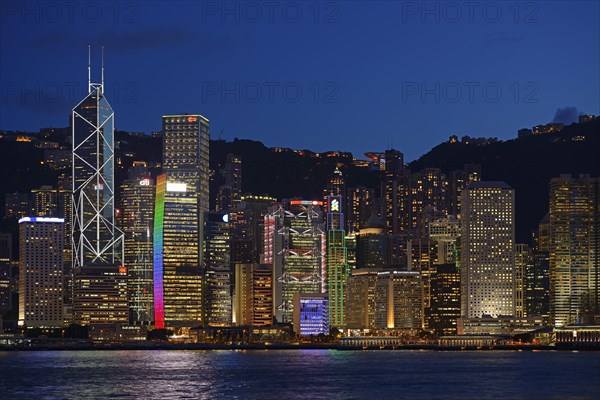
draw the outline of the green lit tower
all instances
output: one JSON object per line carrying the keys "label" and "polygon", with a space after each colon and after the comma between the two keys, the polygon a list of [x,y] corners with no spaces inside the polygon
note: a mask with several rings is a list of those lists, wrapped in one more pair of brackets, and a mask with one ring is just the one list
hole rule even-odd
{"label": "green lit tower", "polygon": [[326,218],[327,238],[327,278],[326,282],[328,283],[327,291],[329,295],[329,325],[332,327],[343,328],[345,325],[345,299],[346,283],[350,272],[347,257],[347,249],[345,241],[344,218],[341,207],[343,198],[340,196],[326,196],[326,208],[327,214]]}

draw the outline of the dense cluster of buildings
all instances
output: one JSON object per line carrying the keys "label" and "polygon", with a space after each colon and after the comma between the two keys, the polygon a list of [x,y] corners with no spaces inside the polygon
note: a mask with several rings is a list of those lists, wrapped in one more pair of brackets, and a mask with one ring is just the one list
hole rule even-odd
{"label": "dense cluster of buildings", "polygon": [[[144,159],[130,164],[127,178],[117,187],[115,177],[114,113],[103,92],[103,84],[90,84],[89,94],[72,110],[71,172],[62,175],[56,188],[43,186],[26,195],[16,193],[5,196],[5,215],[19,218],[18,280],[13,275],[12,235],[0,233],[0,313],[16,308],[21,328],[60,328],[72,323],[89,326],[91,335],[99,339],[144,338],[148,330],[169,329],[179,338],[227,332],[231,336],[242,326],[264,333],[291,330],[300,336],[327,336],[334,327],[349,336],[417,337],[426,333],[439,336],[525,333],[548,326],[559,328],[580,324],[600,324],[600,179],[587,176],[560,176],[549,182],[549,211],[534,236],[533,245],[515,242],[515,191],[504,182],[482,180],[480,167],[471,163],[446,175],[435,167],[412,173],[406,166],[401,152],[391,149],[381,153],[368,153],[370,168],[381,173],[380,188],[350,187],[341,169],[332,171],[319,199],[281,198],[243,193],[242,183],[243,159],[230,153],[219,173],[221,183],[216,194],[209,193],[209,120],[200,114],[163,115],[161,174],[153,174]],[[64,154],[55,153],[53,165],[63,162]],[[18,292],[18,305],[11,302],[11,292]],[[214,194],[214,210],[209,206]]]}

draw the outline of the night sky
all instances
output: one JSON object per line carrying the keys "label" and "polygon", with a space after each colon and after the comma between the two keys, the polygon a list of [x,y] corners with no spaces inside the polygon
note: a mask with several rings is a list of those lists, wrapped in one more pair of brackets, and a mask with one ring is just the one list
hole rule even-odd
{"label": "night sky", "polygon": [[87,43],[92,45],[93,78],[100,79],[100,44],[105,45],[106,93],[116,113],[116,128],[122,130],[150,132],[161,129],[161,115],[173,113],[201,113],[211,120],[211,138],[260,140],[267,145],[319,151],[348,150],[361,157],[364,152],[383,150],[392,146],[403,151],[410,161],[451,135],[494,136],[503,139],[515,138],[517,129],[556,120],[571,122],[581,113],[600,113],[600,5],[599,1],[497,2],[228,2],[227,7],[221,2],[85,2],[72,7],[69,2],[1,2],[0,53],[0,129],[36,131],[45,126],[67,127],[69,112],[87,89]]}

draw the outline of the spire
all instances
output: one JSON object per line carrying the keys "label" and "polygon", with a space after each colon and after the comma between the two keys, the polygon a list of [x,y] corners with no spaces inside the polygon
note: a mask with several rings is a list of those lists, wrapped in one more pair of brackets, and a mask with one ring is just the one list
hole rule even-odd
{"label": "spire", "polygon": [[91,48],[89,44],[88,45],[88,93],[91,93]]}

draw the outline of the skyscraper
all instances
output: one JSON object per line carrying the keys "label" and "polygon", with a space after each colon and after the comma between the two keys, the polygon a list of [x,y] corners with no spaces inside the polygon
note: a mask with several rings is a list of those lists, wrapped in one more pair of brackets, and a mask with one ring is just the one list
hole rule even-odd
{"label": "skyscraper", "polygon": [[64,220],[58,218],[40,217],[26,217],[19,219],[19,325],[30,327],[58,327],[63,326],[63,238]]}
{"label": "skyscraper", "polygon": [[460,284],[460,273],[455,264],[452,263],[448,264],[439,264],[435,266],[435,272],[431,275],[430,290],[430,308],[428,314],[428,327],[439,335],[455,335],[457,332],[457,319],[460,318],[461,307]]}
{"label": "skyscraper", "polygon": [[114,147],[114,112],[104,94],[104,71],[101,83],[93,83],[88,79],[88,95],[72,110],[72,154],[73,238],[73,268],[81,268],[90,265],[112,265],[117,267],[123,265],[123,235],[115,226]]}
{"label": "skyscraper", "polygon": [[118,218],[119,226],[124,234],[124,257],[128,275],[128,289],[129,319],[132,324],[149,325],[153,320],[153,228],[155,188],[154,181],[151,177],[145,162],[134,162],[133,166],[129,171],[128,179],[124,181],[120,188],[119,214]]}
{"label": "skyscraper", "polygon": [[550,285],[550,310],[552,323],[556,328],[575,323],[588,322],[600,313],[600,200],[600,178],[592,178],[587,175],[581,175],[577,178],[567,175],[552,179],[550,183],[550,233],[549,237]]}
{"label": "skyscraper", "polygon": [[163,174],[157,177],[154,222],[154,314],[156,328],[189,328],[202,322],[202,273],[203,257],[202,240],[203,236],[204,214],[209,208],[209,121],[201,115],[170,115],[163,117]]}
{"label": "skyscraper", "polygon": [[327,284],[329,296],[329,325],[332,327],[343,328],[345,324],[345,305],[346,283],[350,272],[347,260],[347,250],[345,242],[344,217],[342,210],[343,198],[340,196],[326,196],[326,203],[327,253],[327,263],[328,267],[327,280]]}
{"label": "skyscraper", "polygon": [[208,325],[217,326],[229,326],[232,322],[232,267],[230,257],[230,227],[229,214],[221,212],[207,212],[205,216],[204,229],[204,257],[205,265],[204,306],[205,310],[204,315],[205,321]]}
{"label": "skyscraper", "polygon": [[515,233],[514,218],[514,190],[504,182],[493,182],[473,182],[462,191],[461,246],[461,317],[466,318],[480,318],[485,314],[495,318],[501,315],[514,315],[514,237]]}
{"label": "skyscraper", "polygon": [[293,321],[293,305],[292,300],[294,293],[324,293],[324,281],[327,271],[326,256],[326,238],[322,224],[321,201],[315,201],[294,199],[284,204],[276,204],[271,207],[269,213],[265,217],[265,243],[263,259],[265,263],[273,265],[275,287],[274,294],[277,321],[288,323]]}
{"label": "skyscraper", "polygon": [[[112,299],[100,292],[104,289],[94,284],[87,285],[96,278],[107,282],[109,287],[117,287],[121,279],[125,277],[123,257],[123,235],[115,224],[114,147],[114,112],[104,94],[104,69],[102,65],[102,82],[98,83],[91,83],[91,69],[88,64],[88,95],[73,109],[71,122],[72,130],[72,225],[73,307],[74,317],[81,323],[105,323],[124,322],[119,318],[113,318],[113,314],[104,312],[114,305]],[[96,317],[87,319],[88,311]],[[89,301],[92,296],[96,301]]]}

